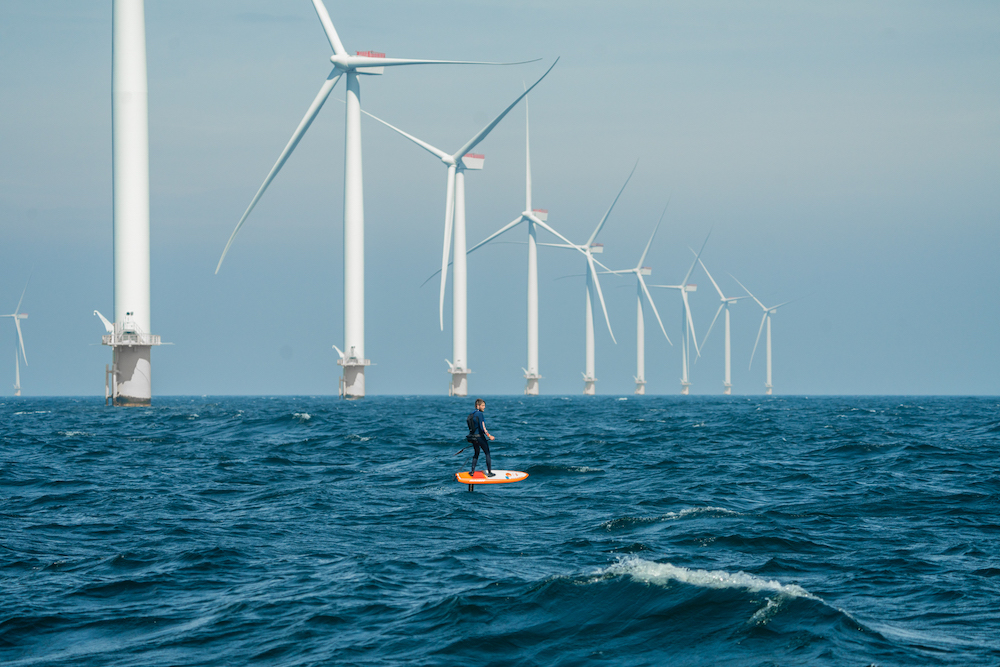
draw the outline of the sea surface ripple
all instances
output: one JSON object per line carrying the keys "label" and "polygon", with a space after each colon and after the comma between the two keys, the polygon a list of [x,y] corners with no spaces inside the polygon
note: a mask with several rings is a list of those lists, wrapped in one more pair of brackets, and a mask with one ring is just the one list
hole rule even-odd
{"label": "sea surface ripple", "polygon": [[159,397],[152,408],[113,409],[92,398],[33,398],[0,400],[0,664],[7,665],[489,665],[1000,665],[1000,402],[995,398],[875,397],[487,397],[495,468],[528,471],[527,481],[469,491],[452,476],[469,465],[468,452],[459,455],[471,401],[432,397],[377,397],[347,403],[330,397]]}

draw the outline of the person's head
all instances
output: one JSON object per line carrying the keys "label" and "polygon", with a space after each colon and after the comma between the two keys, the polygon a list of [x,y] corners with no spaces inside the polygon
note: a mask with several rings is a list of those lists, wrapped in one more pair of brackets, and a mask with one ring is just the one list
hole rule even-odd
{"label": "person's head", "polygon": [[482,399],[476,399],[475,403],[475,407],[476,409],[481,411],[485,410],[486,404],[484,400]]}

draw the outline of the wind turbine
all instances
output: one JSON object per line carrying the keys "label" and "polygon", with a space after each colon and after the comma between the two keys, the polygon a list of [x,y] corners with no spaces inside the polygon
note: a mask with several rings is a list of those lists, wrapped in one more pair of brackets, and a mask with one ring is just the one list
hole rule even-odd
{"label": "wind turbine", "polygon": [[789,303],[785,302],[772,307],[767,307],[742,284],[734,276],[734,279],[763,310],[763,315],[748,368],[752,368],[752,361],[763,329],[766,321],[767,328],[766,345],[766,372],[765,395],[772,395],[772,383],[771,328],[771,317],[777,309]]}
{"label": "wind turbine", "polygon": [[673,344],[666,332],[661,319],[647,287],[643,277],[651,274],[651,268],[643,266],[643,263],[660,224],[666,211],[666,206],[636,266],[632,269],[613,271],[609,273],[620,274],[634,273],[637,280],[637,370],[635,378],[636,383],[635,394],[640,395],[645,394],[644,364],[644,321],[643,296],[648,301],[654,313],[668,343]]}
{"label": "wind turbine", "polygon": [[528,229],[527,304],[527,367],[522,369],[526,378],[525,395],[538,395],[540,378],[538,332],[539,314],[538,308],[537,231],[536,227],[540,227],[569,244],[569,240],[553,228],[547,222],[548,210],[532,208],[532,187],[530,149],[529,116],[528,103],[525,99],[526,124],[526,207],[519,216],[468,250],[467,255],[485,245],[509,230],[524,222]]}
{"label": "wind turbine", "polygon": [[349,55],[336,30],[322,0],[313,0],[314,7],[333,52],[330,60],[334,65],[306,113],[229,238],[216,269],[217,274],[235,237],[254,207],[296,147],[342,76],[346,76],[345,165],[344,182],[344,350],[337,363],[345,368],[340,383],[340,395],[346,398],[361,398],[365,396],[365,367],[372,363],[365,357],[364,340],[364,227],[360,108],[361,97],[359,75],[382,75],[384,67],[429,64],[518,64],[459,61],[386,58],[384,53],[367,51]]}
{"label": "wind turbine", "polygon": [[596,268],[597,263],[609,273],[612,272],[594,258],[593,255],[603,253],[603,245],[595,242],[596,238],[635,171],[637,162],[619,192],[585,244],[579,245],[571,243],[561,244],[542,243],[546,246],[574,249],[584,254],[587,261],[586,277],[585,324],[585,350],[584,395],[592,395],[596,393],[594,326],[593,321],[593,296],[595,292],[601,304],[608,328],[613,341],[617,343],[611,327]]}
{"label": "wind turbine", "polygon": [[109,373],[114,379],[113,405],[148,406],[151,402],[151,347],[161,345],[159,336],[151,334],[148,104],[144,8],[144,0],[113,0],[112,96],[114,319],[108,334],[102,337],[102,343],[113,348],[112,368],[106,367],[106,389]]}
{"label": "wind turbine", "polygon": [[699,257],[698,261],[715,288],[720,297],[720,305],[701,343],[701,347],[703,347],[720,313],[725,310],[725,361],[724,394],[731,395],[731,363],[730,330],[730,306],[736,303],[738,300],[746,298],[745,296],[735,297],[726,297]]}
{"label": "wind turbine", "polygon": [[529,92],[542,81],[558,62],[558,58],[553,64],[531,87],[527,89],[495,118],[453,154],[449,154],[407,133],[366,111],[365,114],[400,134],[438,158],[447,168],[445,220],[439,306],[439,319],[442,332],[446,281],[451,237],[454,236],[453,316],[453,361],[447,360],[452,380],[449,390],[449,396],[468,396],[467,376],[471,371],[468,367],[467,344],[467,299],[466,224],[464,172],[468,170],[482,170],[485,156],[470,153]]}
{"label": "wind turbine", "polygon": [[687,282],[690,277],[700,258],[701,253],[707,243],[708,235],[705,240],[694,261],[680,284],[676,285],[649,285],[652,287],[678,290],[681,295],[683,307],[682,320],[682,360],[681,395],[688,395],[690,386],[689,373],[691,363],[690,358],[690,349],[693,344],[696,356],[700,356],[700,350],[698,345],[689,303],[688,293],[696,291],[698,285]]}
{"label": "wind turbine", "polygon": [[[0,317],[9,317],[13,319],[17,335],[17,342],[20,348],[21,356],[24,360],[26,367],[28,364],[26,357],[22,333],[19,320],[28,318],[28,314],[20,312],[20,307],[24,297],[28,282],[25,286],[14,313],[5,315],[0,315]],[[14,396],[21,396],[21,391],[19,369],[18,346],[16,343],[15,348],[15,382],[14,386],[15,392]]]}

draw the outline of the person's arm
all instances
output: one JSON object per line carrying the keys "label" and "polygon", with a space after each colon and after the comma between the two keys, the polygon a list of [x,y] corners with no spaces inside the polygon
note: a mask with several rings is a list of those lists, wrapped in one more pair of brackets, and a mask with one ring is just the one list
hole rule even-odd
{"label": "person's arm", "polygon": [[495,437],[489,434],[485,423],[485,419],[483,419],[481,423],[483,431],[489,440],[495,440]]}

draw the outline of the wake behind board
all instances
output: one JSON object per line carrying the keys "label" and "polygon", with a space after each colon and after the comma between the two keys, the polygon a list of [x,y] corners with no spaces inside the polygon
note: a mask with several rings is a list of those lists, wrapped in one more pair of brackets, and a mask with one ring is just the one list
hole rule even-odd
{"label": "wake behind board", "polygon": [[505,470],[493,470],[495,477],[487,477],[483,471],[476,471],[472,476],[466,471],[458,472],[454,475],[459,483],[468,484],[470,491],[474,490],[474,485],[487,484],[496,484],[509,483],[521,481],[528,477],[528,473],[519,471]]}

